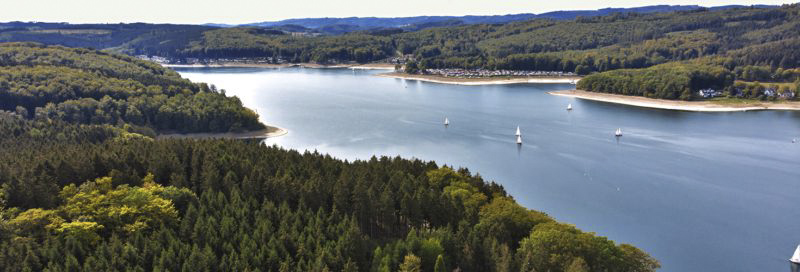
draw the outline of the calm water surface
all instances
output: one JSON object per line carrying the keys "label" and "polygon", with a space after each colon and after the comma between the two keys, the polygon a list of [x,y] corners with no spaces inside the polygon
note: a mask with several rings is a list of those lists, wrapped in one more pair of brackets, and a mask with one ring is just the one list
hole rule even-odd
{"label": "calm water surface", "polygon": [[[732,113],[694,113],[647,109],[547,95],[546,91],[572,88],[564,84],[529,84],[482,86],[458,86],[374,77],[375,71],[353,71],[346,69],[308,69],[203,68],[177,70],[188,79],[214,84],[241,98],[246,106],[258,110],[263,122],[289,129],[289,135],[267,140],[267,143],[300,150],[316,150],[346,159],[367,159],[373,155],[413,157],[467,168],[501,184],[521,205],[549,213],[557,219],[620,242],[631,243],[645,250],[661,261],[664,271],[789,271],[787,261],[800,239],[800,144],[791,144],[791,138],[800,137],[800,113],[775,111]],[[524,143],[519,149],[514,142],[515,126],[521,126]],[[626,135],[617,140],[612,134],[620,126]],[[442,124],[445,115],[451,122],[446,129]],[[575,110],[569,112],[564,109],[571,102]]]}

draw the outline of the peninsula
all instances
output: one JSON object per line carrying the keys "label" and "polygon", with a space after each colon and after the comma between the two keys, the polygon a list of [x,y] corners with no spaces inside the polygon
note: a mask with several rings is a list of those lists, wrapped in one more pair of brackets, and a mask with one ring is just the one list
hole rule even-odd
{"label": "peninsula", "polygon": [[157,139],[265,139],[283,136],[289,133],[287,129],[271,126],[266,126],[266,124],[264,129],[244,132],[224,132],[212,133],[208,132],[196,133],[177,133],[161,134],[157,136]]}
{"label": "peninsula", "polygon": [[644,97],[584,91],[580,90],[565,90],[561,91],[548,92],[552,95],[571,97],[588,100],[650,108],[685,111],[704,112],[726,112],[745,111],[768,110],[800,110],[800,102],[794,101],[782,101],[776,102],[738,99],[736,100],[724,100],[724,99],[701,101],[693,101],[671,100],[648,98]]}

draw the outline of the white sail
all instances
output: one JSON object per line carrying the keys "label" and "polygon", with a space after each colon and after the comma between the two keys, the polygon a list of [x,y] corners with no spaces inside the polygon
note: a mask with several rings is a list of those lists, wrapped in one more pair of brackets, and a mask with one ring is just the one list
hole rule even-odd
{"label": "white sail", "polygon": [[616,136],[622,136],[622,133],[621,128],[618,128],[615,133]]}
{"label": "white sail", "polygon": [[445,125],[449,125],[449,121],[447,117],[445,117],[444,124]]}
{"label": "white sail", "polygon": [[572,105],[570,104],[572,103],[568,104],[567,109],[568,110],[572,110]]}
{"label": "white sail", "polygon": [[517,126],[515,136],[521,136],[521,133],[520,128],[521,127]]}
{"label": "white sail", "polygon": [[522,139],[520,135],[517,135],[516,142],[518,144],[522,144]]}
{"label": "white sail", "polygon": [[800,246],[799,244],[795,251],[793,255],[790,259],[790,261],[796,263],[800,263]]}

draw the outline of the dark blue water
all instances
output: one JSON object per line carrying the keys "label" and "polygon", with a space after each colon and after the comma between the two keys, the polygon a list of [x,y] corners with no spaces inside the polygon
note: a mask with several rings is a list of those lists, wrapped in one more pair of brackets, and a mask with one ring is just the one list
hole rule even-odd
{"label": "dark blue water", "polygon": [[[300,150],[317,150],[343,159],[368,158],[374,155],[414,157],[450,165],[465,167],[503,185],[516,200],[528,208],[544,211],[558,219],[621,242],[632,244],[645,250],[661,261],[664,271],[788,271],[788,259],[800,240],[800,144],[791,144],[791,138],[800,137],[800,112],[772,111],[725,113],[695,113],[648,109],[547,95],[547,91],[573,88],[565,84],[531,84],[476,86],[459,86],[374,77],[375,71],[304,69],[205,68],[179,70],[184,76],[196,81],[212,83],[241,98],[246,106],[257,110],[265,123],[289,129],[289,135],[267,140],[267,143]],[[514,144],[516,126],[521,126],[524,142],[520,149]],[[625,135],[618,140],[612,135],[619,126]],[[441,124],[446,115],[451,122],[447,129]],[[571,102],[575,110],[569,112],[564,109]]]}

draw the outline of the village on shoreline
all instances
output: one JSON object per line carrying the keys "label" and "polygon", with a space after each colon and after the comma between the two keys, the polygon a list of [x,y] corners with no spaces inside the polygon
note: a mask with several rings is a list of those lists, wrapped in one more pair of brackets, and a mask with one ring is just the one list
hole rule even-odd
{"label": "village on shoreline", "polygon": [[448,77],[440,75],[430,74],[409,74],[401,72],[392,72],[388,73],[375,74],[379,77],[395,78],[409,80],[414,80],[435,83],[461,85],[483,85],[506,84],[537,83],[562,84],[575,84],[580,80],[580,76],[516,76],[509,76],[475,77]]}

